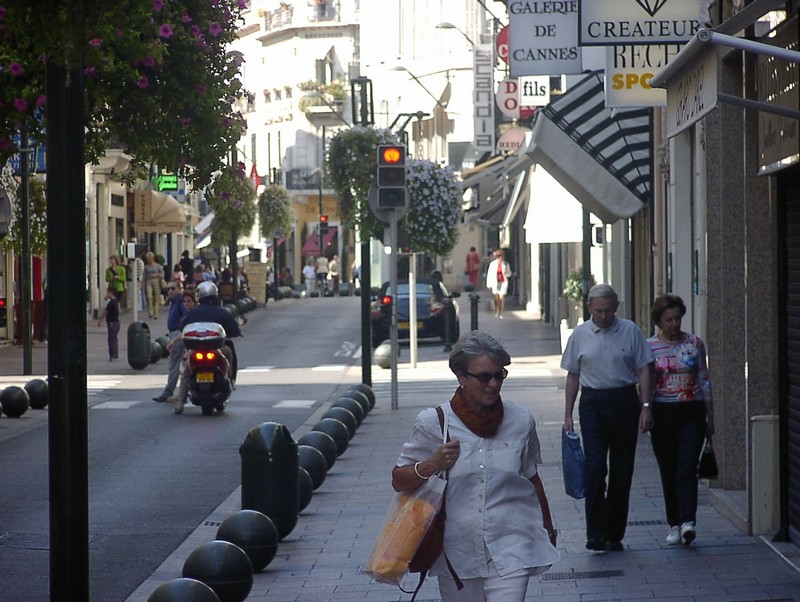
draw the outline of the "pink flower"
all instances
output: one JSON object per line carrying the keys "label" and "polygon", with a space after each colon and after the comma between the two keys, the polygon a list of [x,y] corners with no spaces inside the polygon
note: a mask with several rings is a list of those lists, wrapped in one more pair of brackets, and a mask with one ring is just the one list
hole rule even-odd
{"label": "pink flower", "polygon": [[148,68],[153,68],[155,65],[155,60],[152,56],[147,56],[142,59],[141,60],[141,65]]}
{"label": "pink flower", "polygon": [[124,33],[120,28],[116,28],[115,31],[115,35],[118,37],[124,37]]}
{"label": "pink flower", "polygon": [[183,118],[181,118],[180,121],[181,125],[186,126],[188,126],[191,122],[191,118],[185,117]]}
{"label": "pink flower", "polygon": [[220,24],[216,22],[212,22],[209,26],[208,30],[210,35],[214,36],[212,37],[217,37],[221,34],[223,30]]}
{"label": "pink flower", "polygon": [[89,45],[95,48],[100,48],[102,45],[102,40],[97,38],[95,38],[88,41]]}
{"label": "pink flower", "polygon": [[0,7],[0,20],[3,20],[5,16],[6,12],[6,10],[4,7]]}
{"label": "pink flower", "polygon": [[14,106],[18,112],[23,113],[27,111],[29,106],[28,101],[18,98],[14,98]]}
{"label": "pink flower", "polygon": [[164,1],[162,0],[153,0],[153,2],[152,7],[154,12],[160,12],[164,7]]}
{"label": "pink flower", "polygon": [[0,139],[0,151],[5,151],[11,148],[12,144],[11,140],[7,139]]}
{"label": "pink flower", "polygon": [[24,73],[24,69],[20,64],[16,62],[12,62],[9,66],[9,71],[14,77],[18,77]]}
{"label": "pink flower", "polygon": [[199,26],[195,25],[192,25],[191,30],[191,34],[196,38],[201,38],[202,36],[202,32]]}
{"label": "pink flower", "polygon": [[141,89],[145,89],[149,87],[150,83],[148,77],[146,76],[141,76],[138,80],[136,85]]}
{"label": "pink flower", "polygon": [[192,22],[192,18],[188,13],[184,13],[182,16],[182,21],[187,24]]}
{"label": "pink flower", "polygon": [[46,105],[46,95],[41,95],[39,96],[38,96],[35,102],[35,108],[40,108]]}
{"label": "pink flower", "polygon": [[84,69],[84,75],[91,78],[95,77],[97,74],[97,69],[94,67],[88,67]]}
{"label": "pink flower", "polygon": [[159,29],[159,36],[163,38],[170,38],[173,34],[173,30],[171,25],[167,24],[162,24]]}

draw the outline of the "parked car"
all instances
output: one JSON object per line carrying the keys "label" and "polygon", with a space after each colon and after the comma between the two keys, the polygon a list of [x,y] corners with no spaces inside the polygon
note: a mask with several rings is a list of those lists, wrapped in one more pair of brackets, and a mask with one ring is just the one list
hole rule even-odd
{"label": "parked car", "polygon": [[[459,292],[449,292],[439,280],[425,280],[416,283],[417,315],[417,336],[421,339],[438,338],[445,341],[445,312],[451,312],[451,341],[455,342],[460,333],[458,302],[454,299],[461,296]],[[380,343],[390,337],[390,327],[392,298],[390,291],[390,282],[384,283],[372,304],[371,314],[373,347],[377,347]],[[409,284],[407,280],[399,280],[397,286],[397,316],[399,340],[408,340],[410,336],[409,311]]]}

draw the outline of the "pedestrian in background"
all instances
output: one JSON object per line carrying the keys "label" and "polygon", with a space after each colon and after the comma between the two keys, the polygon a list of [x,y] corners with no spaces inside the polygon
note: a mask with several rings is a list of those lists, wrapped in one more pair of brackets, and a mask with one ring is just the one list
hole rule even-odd
{"label": "pedestrian in background", "polygon": [[481,262],[481,257],[477,252],[475,247],[471,246],[466,256],[465,269],[465,273],[468,277],[470,283],[473,287],[474,290],[477,285],[478,272]]}
{"label": "pedestrian in background", "polygon": [[[458,338],[449,357],[449,365],[459,384],[452,399],[438,406],[447,416],[449,441],[445,444],[436,407],[418,413],[410,440],[405,444],[392,474],[392,487],[399,492],[412,492],[438,473],[447,473],[444,549],[429,573],[438,576],[441,598],[445,601],[523,601],[531,577],[547,570],[561,557],[555,548],[557,535],[538,468],[542,461],[535,420],[529,411],[521,405],[501,399],[500,393],[511,358],[501,344],[485,332],[472,330]],[[458,591],[452,572],[463,582],[464,588]]]}
{"label": "pedestrian in background", "polygon": [[660,471],[667,521],[670,527],[666,539],[667,544],[689,544],[696,538],[696,518],[698,487],[697,466],[705,438],[711,439],[714,432],[714,419],[712,390],[707,365],[705,344],[699,336],[681,330],[682,318],[688,310],[680,296],[668,294],[656,297],[651,310],[651,318],[659,332],[647,340],[654,357],[653,426],[651,433],[651,441]]}
{"label": "pedestrian in background", "polygon": [[487,268],[486,283],[487,288],[491,291],[494,297],[494,315],[502,320],[504,309],[504,299],[507,294],[509,285],[508,281],[512,273],[509,265],[504,259],[504,252],[501,248],[494,253],[494,258]]}
{"label": "pedestrian in background", "polygon": [[588,294],[588,308],[592,319],[575,327],[567,343],[560,366],[568,372],[565,386],[566,403],[563,430],[570,433],[574,431],[573,412],[579,389],[581,393],[579,411],[585,458],[584,474],[586,529],[587,535],[586,548],[595,551],[621,551],[628,519],[629,499],[634,467],[638,431],[647,432],[652,426],[652,353],[643,334],[635,323],[616,316],[618,297],[613,288],[605,284],[592,286]]}
{"label": "pedestrian in background", "polygon": [[106,270],[105,274],[105,278],[108,287],[113,287],[115,291],[115,295],[119,305],[125,304],[125,295],[127,275],[127,271],[124,266],[120,265],[119,259],[116,255],[112,255],[109,259],[109,266]]}
{"label": "pedestrian in background", "polygon": [[330,261],[328,267],[329,272],[329,276],[332,282],[333,294],[335,296],[339,296],[340,273],[339,260],[339,256],[335,253],[333,257]]}
{"label": "pedestrian in background", "polygon": [[179,262],[181,266],[181,270],[185,277],[185,281],[184,286],[188,286],[190,283],[194,273],[194,260],[190,256],[189,250],[183,250],[181,258]]}
{"label": "pedestrian in background", "polygon": [[316,277],[321,297],[327,290],[327,281],[329,269],[329,261],[327,257],[322,255],[316,259]]}
{"label": "pedestrian in background", "polygon": [[98,327],[102,325],[104,318],[107,326],[107,341],[108,345],[109,361],[117,360],[119,356],[119,352],[118,335],[120,330],[119,311],[119,304],[116,297],[116,288],[110,285],[107,289],[107,301],[106,306],[98,321]]}
{"label": "pedestrian in background", "polygon": [[144,275],[143,290],[144,290],[147,303],[149,317],[154,320],[158,318],[161,299],[162,282],[164,279],[163,267],[156,262],[154,253],[148,251],[145,256]]}
{"label": "pedestrian in background", "polygon": [[167,347],[169,353],[167,382],[161,394],[152,399],[157,402],[166,402],[173,394],[177,385],[183,356],[184,348],[180,334],[183,321],[188,312],[183,301],[181,283],[173,281],[168,284],[169,309],[167,323],[169,341]]}
{"label": "pedestrian in background", "polygon": [[316,280],[316,271],[314,267],[314,263],[313,259],[309,259],[304,267],[303,266],[302,272],[308,294],[310,294],[315,290]]}

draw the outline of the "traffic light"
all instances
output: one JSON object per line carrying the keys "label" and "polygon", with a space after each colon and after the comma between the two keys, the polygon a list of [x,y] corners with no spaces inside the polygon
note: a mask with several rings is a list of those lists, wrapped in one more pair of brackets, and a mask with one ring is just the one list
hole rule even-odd
{"label": "traffic light", "polygon": [[319,234],[322,236],[328,233],[328,215],[319,215]]}
{"label": "traffic light", "polygon": [[384,209],[403,209],[406,205],[406,147],[402,145],[379,145],[377,149],[378,155],[378,169],[377,178],[378,198],[377,207]]}

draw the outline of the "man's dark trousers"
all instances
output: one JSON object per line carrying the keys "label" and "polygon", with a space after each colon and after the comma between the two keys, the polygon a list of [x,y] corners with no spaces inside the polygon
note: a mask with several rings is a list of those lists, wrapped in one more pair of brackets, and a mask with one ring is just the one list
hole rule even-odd
{"label": "man's dark trousers", "polygon": [[621,542],[625,535],[629,505],[629,497],[633,474],[641,408],[635,385],[616,389],[582,389],[579,407],[580,428],[585,452],[584,482],[586,495],[585,508],[587,527],[587,541],[606,542]]}

